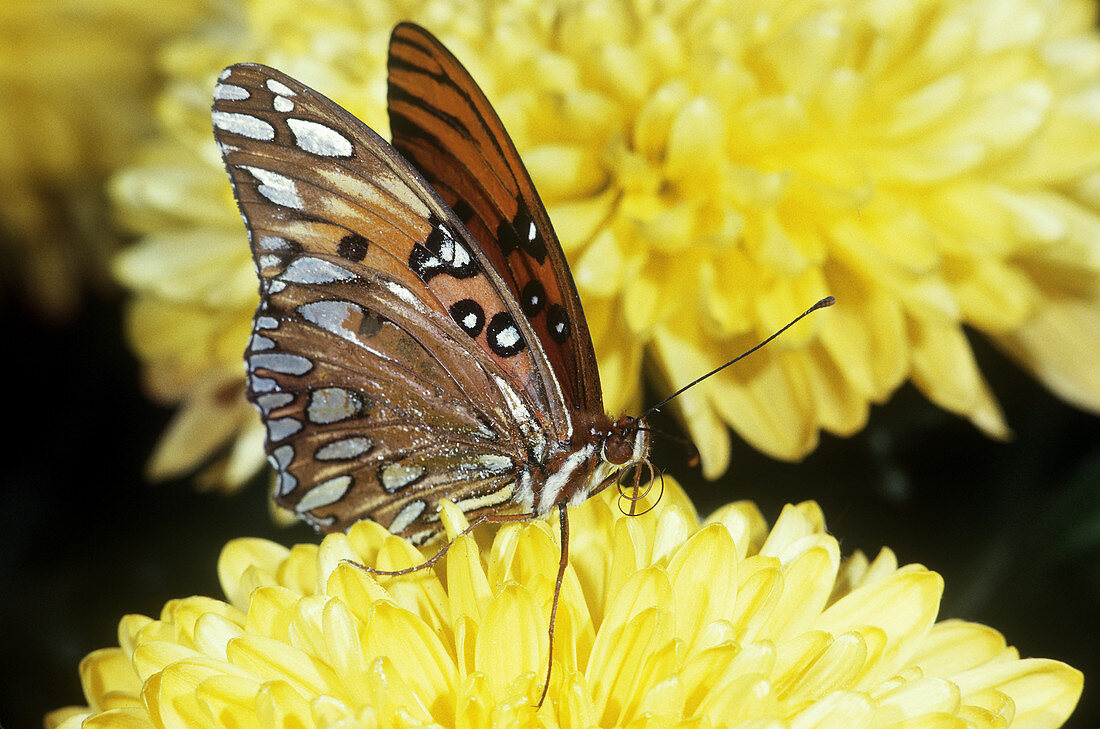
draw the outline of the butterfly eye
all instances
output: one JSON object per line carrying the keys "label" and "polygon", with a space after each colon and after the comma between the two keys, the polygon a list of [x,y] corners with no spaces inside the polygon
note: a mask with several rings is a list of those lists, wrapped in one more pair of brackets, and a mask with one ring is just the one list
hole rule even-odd
{"label": "butterfly eye", "polygon": [[634,444],[627,434],[614,431],[612,431],[605,440],[603,448],[604,458],[609,462],[616,465],[622,465],[627,463],[633,459],[634,453]]}

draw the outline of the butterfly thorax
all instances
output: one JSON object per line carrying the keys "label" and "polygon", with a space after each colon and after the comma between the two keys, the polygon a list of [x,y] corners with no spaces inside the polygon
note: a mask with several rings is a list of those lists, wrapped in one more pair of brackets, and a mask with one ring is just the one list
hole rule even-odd
{"label": "butterfly thorax", "polygon": [[649,447],[648,431],[643,420],[624,415],[614,422],[604,413],[575,412],[572,419],[573,435],[569,441],[559,444],[532,485],[534,512],[547,515],[559,502],[575,506],[614,482],[614,477],[625,465],[646,459]]}

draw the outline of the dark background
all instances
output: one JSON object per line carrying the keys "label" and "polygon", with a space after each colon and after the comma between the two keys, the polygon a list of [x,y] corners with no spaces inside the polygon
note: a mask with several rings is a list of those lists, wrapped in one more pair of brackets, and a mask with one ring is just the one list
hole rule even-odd
{"label": "dark background", "polygon": [[[40,726],[44,711],[83,702],[76,668],[82,656],[96,648],[117,645],[116,625],[125,612],[156,616],[165,600],[197,593],[221,597],[214,568],[222,545],[236,536],[262,536],[286,543],[318,539],[309,528],[278,529],[270,524],[262,479],[234,497],[197,493],[185,480],[149,486],[140,469],[171,414],[142,398],[136,362],[122,339],[120,297],[100,294],[71,323],[45,325],[10,292],[0,296],[0,327],[5,345],[0,360],[7,424],[0,475],[3,521],[0,530],[0,721],[9,729]],[[1085,694],[1068,727],[1100,726],[1100,705],[1090,683],[1100,672],[1100,420],[1061,403],[978,337],[971,337],[982,369],[1002,403],[1016,438],[1007,444],[988,440],[966,422],[937,409],[907,385],[885,406],[874,409],[868,427],[852,439],[823,436],[820,448],[798,465],[773,461],[737,442],[729,473],[718,483],[706,483],[684,465],[679,447],[659,444],[653,458],[688,487],[702,513],[733,499],[752,498],[773,522],[784,503],[816,498],[845,554],[859,548],[873,556],[882,545],[892,547],[901,563],[919,562],[943,574],[947,583],[940,617],[959,617],[995,626],[1023,656],[1058,658],[1086,672]],[[676,431],[668,421],[653,425]]]}

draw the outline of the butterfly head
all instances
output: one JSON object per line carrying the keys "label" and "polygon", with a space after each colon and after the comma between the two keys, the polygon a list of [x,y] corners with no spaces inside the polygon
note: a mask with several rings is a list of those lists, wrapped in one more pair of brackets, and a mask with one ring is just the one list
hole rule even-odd
{"label": "butterfly head", "polygon": [[590,496],[623,479],[624,474],[639,471],[634,467],[648,465],[648,455],[650,444],[650,432],[643,418],[635,418],[625,414],[613,421],[605,417],[602,422],[591,430],[598,440],[598,485],[586,496]]}
{"label": "butterfly head", "polygon": [[[625,514],[635,516],[644,513],[655,506],[663,490],[663,480],[648,458],[650,432],[643,418],[634,418],[624,414],[607,429],[603,442],[601,456],[613,473],[608,478],[616,484],[619,492],[619,508]],[[654,484],[660,482],[660,492],[647,508],[642,505],[648,496]]]}
{"label": "butterfly head", "polygon": [[602,446],[602,457],[606,462],[615,466],[622,466],[645,459],[649,449],[649,432],[644,420],[640,418],[634,418],[624,414],[619,419],[612,423],[605,433]]}

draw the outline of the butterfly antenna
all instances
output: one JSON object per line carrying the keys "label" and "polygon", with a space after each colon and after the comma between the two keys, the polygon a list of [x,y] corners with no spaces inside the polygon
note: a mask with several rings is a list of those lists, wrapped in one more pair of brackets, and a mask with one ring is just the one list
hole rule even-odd
{"label": "butterfly antenna", "polygon": [[745,352],[684,386],[645,412],[639,419],[643,419],[650,414],[658,411],[667,403],[687,390],[704,380],[714,375],[764,346],[780,335],[803,318],[816,310],[834,305],[836,300],[832,295],[822,299],[767,338]]}

